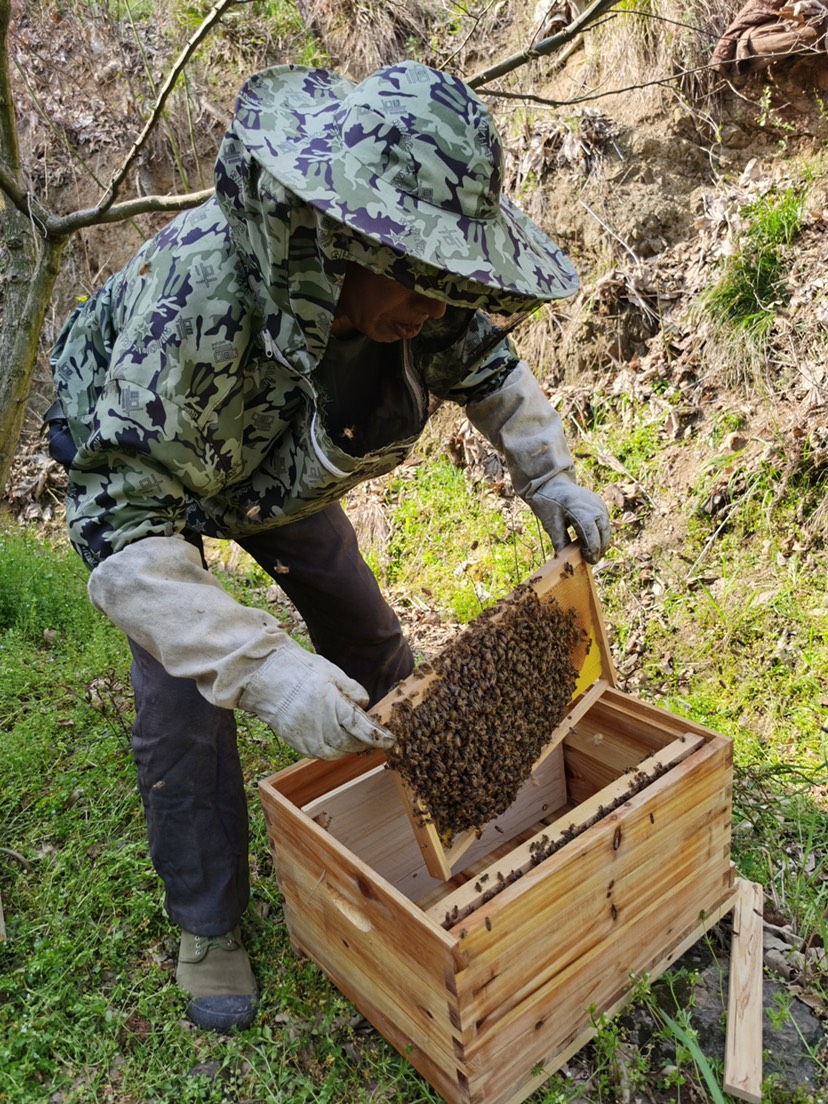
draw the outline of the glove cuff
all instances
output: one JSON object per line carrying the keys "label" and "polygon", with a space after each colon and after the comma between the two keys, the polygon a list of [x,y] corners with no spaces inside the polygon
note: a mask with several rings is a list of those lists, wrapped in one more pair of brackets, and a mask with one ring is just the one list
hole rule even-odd
{"label": "glove cuff", "polygon": [[289,639],[271,613],[238,604],[203,566],[198,550],[180,537],[148,537],[136,542],[107,558],[93,570],[87,587],[92,603],[137,643],[157,659],[172,676],[193,679],[204,697],[218,707],[235,708],[245,687],[266,658]]}
{"label": "glove cuff", "polygon": [[525,500],[539,487],[558,474],[567,473],[574,479],[574,468],[560,417],[543,393],[537,380],[526,362],[520,360],[500,389],[481,400],[468,404],[465,411],[469,420],[504,456],[516,493]]}

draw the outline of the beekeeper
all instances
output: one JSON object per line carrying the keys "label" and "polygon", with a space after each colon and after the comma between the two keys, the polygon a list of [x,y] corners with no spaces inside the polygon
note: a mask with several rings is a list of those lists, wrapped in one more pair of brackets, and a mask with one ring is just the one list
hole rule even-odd
{"label": "beekeeper", "polygon": [[[499,193],[503,150],[490,114],[470,88],[457,78],[408,61],[383,68],[357,85],[330,71],[283,65],[256,74],[243,86],[217,159],[215,198],[173,219],[66,322],[51,359],[60,404],[48,414],[53,453],[69,467],[67,519],[72,542],[90,569],[90,600],[129,636],[136,707],[133,745],[154,865],[164,883],[168,914],[182,930],[176,977],[190,998],[188,1016],[201,1027],[223,1030],[249,1025],[256,1011],[257,987],[238,929],[248,901],[248,812],[232,711],[238,707],[261,718],[302,755],[330,759],[392,741],[364,711],[413,669],[412,654],[360,551],[339,500],[359,482],[388,473],[406,457],[426,425],[430,395],[453,400],[506,459],[516,491],[532,508],[558,550],[575,535],[590,563],[599,560],[609,541],[608,513],[599,496],[577,484],[561,423],[528,367],[483,311],[509,314],[575,293],[576,274],[558,247]],[[204,568],[201,535],[236,540],[282,587],[306,622],[315,654],[293,641],[269,612],[238,604]]]}

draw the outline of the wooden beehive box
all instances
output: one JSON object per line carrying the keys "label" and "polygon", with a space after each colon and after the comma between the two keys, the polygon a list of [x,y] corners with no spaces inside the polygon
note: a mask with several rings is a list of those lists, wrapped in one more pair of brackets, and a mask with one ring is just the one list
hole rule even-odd
{"label": "wooden beehive box", "polygon": [[[439,855],[448,876],[434,876],[433,843],[419,833],[381,752],[372,752],[332,762],[304,760],[262,781],[260,788],[291,938],[450,1104],[518,1104],[589,1040],[601,1014],[612,1014],[629,998],[636,976],[656,977],[734,905],[736,890],[730,854],[732,760],[730,740],[617,689],[590,569],[572,547],[530,580],[540,594],[551,590],[563,610],[574,608],[592,646],[580,649],[578,685],[568,715],[549,737],[549,751],[508,810],[456,853]],[[415,698],[423,680],[415,674],[401,689]]]}

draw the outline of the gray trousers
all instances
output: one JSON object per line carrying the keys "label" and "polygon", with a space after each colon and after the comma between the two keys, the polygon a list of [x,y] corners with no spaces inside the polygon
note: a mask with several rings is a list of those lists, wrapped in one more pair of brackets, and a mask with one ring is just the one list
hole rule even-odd
{"label": "gray trousers", "polygon": [[[233,712],[209,705],[191,680],[174,678],[136,642],[130,640],[136,718],[133,733],[133,750],[146,819],[152,861],[165,886],[165,904],[172,921],[190,932],[207,936],[222,934],[236,926],[249,901],[247,797],[238,753]],[[360,554],[353,527],[337,504],[307,518],[238,542],[284,590],[304,620],[315,649],[365,687],[374,703],[413,669],[413,659],[395,614],[383,599],[375,579]]]}

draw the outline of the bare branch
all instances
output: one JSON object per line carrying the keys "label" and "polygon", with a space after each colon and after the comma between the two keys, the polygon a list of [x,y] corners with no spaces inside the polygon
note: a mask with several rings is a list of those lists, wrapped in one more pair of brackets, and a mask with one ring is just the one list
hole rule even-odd
{"label": "bare branch", "polygon": [[[668,76],[641,82],[628,86],[617,87],[564,100],[558,100],[526,92],[511,92],[496,90],[486,90],[486,96],[505,99],[526,101],[552,107],[569,106],[637,90],[647,87],[674,83],[682,77],[696,73],[714,71],[714,66],[707,64],[677,71]],[[781,58],[788,55],[780,54],[771,56]]]}
{"label": "bare branch", "polygon": [[199,206],[214,194],[214,189],[210,188],[198,192],[169,196],[158,195],[137,197],[112,206],[104,210],[97,206],[73,212],[64,216],[49,215],[43,222],[45,232],[52,236],[68,235],[89,226],[118,222],[152,212],[174,212]]}
{"label": "bare branch", "polygon": [[79,210],[63,216],[57,215],[45,209],[35,195],[22,189],[2,161],[0,161],[0,189],[19,211],[36,226],[41,236],[59,239],[89,226],[122,221],[152,212],[172,212],[192,208],[206,201],[215,192],[212,188],[186,194],[166,196],[155,195],[136,197],[103,210],[98,206]]}
{"label": "bare branch", "polygon": [[153,109],[142,131],[121,166],[112,177],[107,190],[96,208],[101,214],[109,209],[116,199],[120,187],[162,113],[165,105],[178,79],[192,55],[211,29],[217,23],[228,8],[241,2],[250,2],[250,0],[218,0],[183,48],[160,90]]}
{"label": "bare branch", "polygon": [[7,40],[11,14],[10,0],[0,0],[0,148],[9,161],[9,168],[16,179],[20,169],[20,155],[13,100],[9,78]]}
{"label": "bare branch", "polygon": [[550,53],[562,46],[579,34],[589,25],[614,6],[620,0],[595,0],[562,31],[508,58],[471,78],[467,83],[473,88],[477,89],[495,79],[513,71],[532,60]]}

